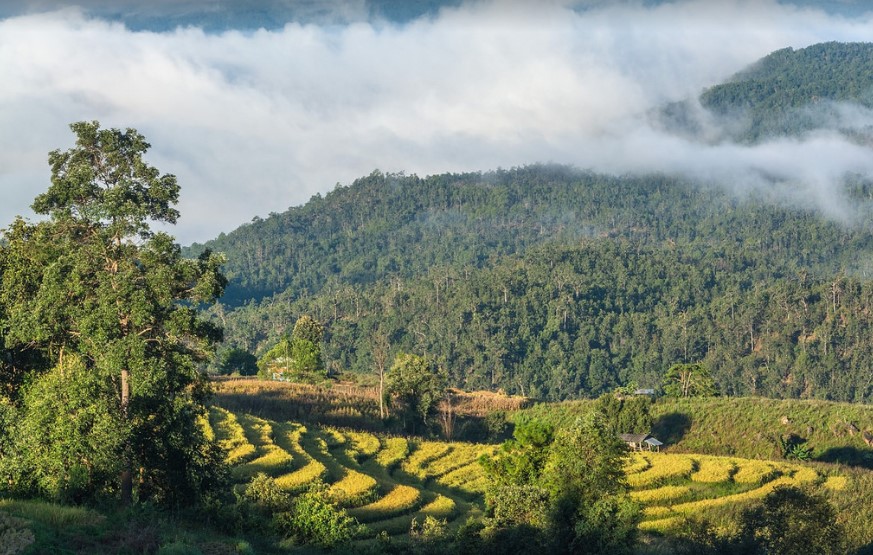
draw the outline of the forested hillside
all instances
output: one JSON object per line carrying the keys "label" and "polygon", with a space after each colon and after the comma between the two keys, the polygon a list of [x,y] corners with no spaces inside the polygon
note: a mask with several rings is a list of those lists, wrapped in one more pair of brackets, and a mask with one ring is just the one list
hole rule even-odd
{"label": "forested hillside", "polygon": [[[831,42],[800,49],[785,48],[772,53],[725,82],[705,90],[699,98],[700,104],[712,114],[721,126],[720,138],[752,143],[787,135],[795,136],[823,129],[834,130],[866,144],[871,144],[873,137],[869,116],[860,115],[857,108],[870,109],[873,105],[873,44],[865,43],[848,44]],[[692,101],[671,104],[659,115],[668,128],[680,132],[700,134],[702,128],[694,114]]]}
{"label": "forested hillside", "polygon": [[[371,346],[376,335],[387,335],[393,351],[427,353],[440,359],[455,386],[489,388],[552,399],[594,395],[632,381],[656,388],[666,368],[675,363],[702,361],[710,367],[721,393],[865,401],[873,398],[873,349],[868,340],[873,323],[873,287],[869,281],[873,251],[871,183],[856,176],[840,191],[854,208],[839,222],[777,199],[766,190],[740,195],[662,175],[610,177],[563,166],[540,165],[489,172],[421,177],[377,172],[286,212],[259,219],[205,245],[192,245],[187,254],[196,255],[207,246],[227,254],[230,283],[223,304],[211,313],[226,326],[227,344],[261,354],[287,333],[300,315],[309,314],[325,325],[324,352],[328,368],[338,371],[372,372]],[[751,120],[761,122],[782,109],[810,106],[820,98],[869,104],[871,47],[833,44],[776,52],[728,83],[704,92],[702,103],[728,114],[731,103],[760,114]],[[796,93],[774,96],[775,83]]]}

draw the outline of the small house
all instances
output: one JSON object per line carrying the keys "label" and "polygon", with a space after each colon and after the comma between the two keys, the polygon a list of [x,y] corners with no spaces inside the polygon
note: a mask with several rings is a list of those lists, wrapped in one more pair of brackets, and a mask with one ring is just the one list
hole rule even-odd
{"label": "small house", "polygon": [[646,433],[642,434],[619,434],[620,439],[625,442],[632,451],[642,451],[646,450],[651,451],[659,451],[663,443],[658,440],[649,434]]}

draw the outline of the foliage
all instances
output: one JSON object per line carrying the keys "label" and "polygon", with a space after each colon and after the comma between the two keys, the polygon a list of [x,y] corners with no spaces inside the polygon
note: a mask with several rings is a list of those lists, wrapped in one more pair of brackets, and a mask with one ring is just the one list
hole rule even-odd
{"label": "foliage", "polygon": [[111,496],[117,490],[115,479],[121,469],[119,457],[127,434],[126,425],[117,412],[114,391],[76,357],[68,356],[64,364],[42,375],[27,388],[23,395],[20,419],[6,430],[10,436],[11,445],[0,462],[0,473],[13,490],[76,503],[100,494]]}
{"label": "foliage", "polygon": [[12,517],[4,512],[0,512],[0,555],[17,555],[26,551],[35,541],[33,531],[27,526],[27,522],[22,519]]}
{"label": "foliage", "polygon": [[[867,107],[873,106],[873,98],[868,83],[863,76],[873,71],[873,49],[870,44],[860,43],[850,44],[831,42],[796,50],[789,47],[774,52],[737,74],[727,82],[707,89],[701,96],[702,105],[718,114],[728,115],[742,122],[731,134],[736,138],[750,142],[787,134],[794,135],[806,133],[827,124],[828,120],[838,120],[838,113],[835,105],[839,102],[849,102]],[[848,133],[853,127],[847,121],[841,131]]]}
{"label": "foliage", "polygon": [[548,454],[548,449],[554,438],[555,431],[553,425],[538,419],[525,419],[516,423],[512,439],[503,443],[499,456],[493,457],[483,456],[480,460],[494,486],[499,489],[504,486],[519,486],[528,485],[538,480],[544,469]]}
{"label": "foliage", "polygon": [[705,364],[694,363],[692,364],[676,364],[670,367],[665,374],[663,388],[666,395],[677,397],[702,396],[710,396],[715,394],[716,388],[710,372]]}
{"label": "foliage", "polygon": [[[161,174],[142,159],[150,145],[134,130],[100,129],[98,122],[71,124],[77,142],[71,150],[50,152],[51,186],[34,200],[33,209],[48,218],[32,225],[19,218],[6,230],[0,286],[1,327],[6,349],[12,352],[12,381],[3,384],[13,399],[27,397],[21,422],[50,424],[53,417],[37,414],[50,408],[53,401],[39,401],[32,396],[57,391],[60,375],[30,389],[27,393],[18,386],[14,376],[23,373],[36,384],[46,372],[64,373],[67,366],[82,365],[69,387],[73,389],[55,408],[77,409],[82,416],[65,429],[68,436],[47,436],[45,448],[27,455],[35,458],[17,469],[22,477],[16,484],[42,483],[42,492],[61,496],[66,487],[46,485],[38,472],[65,464],[62,446],[88,445],[90,430],[109,430],[109,421],[118,423],[105,445],[88,447],[99,451],[99,461],[116,457],[120,471],[117,483],[100,468],[92,472],[81,448],[79,461],[70,461],[68,484],[80,494],[119,491],[124,502],[130,499],[134,468],[138,469],[136,494],[167,505],[197,502],[203,493],[221,487],[223,478],[218,449],[207,441],[196,419],[203,415],[207,387],[195,364],[203,360],[221,333],[217,327],[199,319],[195,307],[220,296],[226,281],[218,269],[223,259],[205,250],[197,260],[182,259],[180,249],[168,234],[150,231],[150,222],[175,223],[179,188],[174,176]],[[85,409],[89,396],[95,408]]]}
{"label": "foliage", "polygon": [[637,506],[628,495],[629,488],[622,467],[627,454],[625,445],[605,423],[600,415],[593,413],[586,418],[580,419],[571,427],[561,429],[556,433],[542,477],[542,483],[550,493],[553,506],[552,523],[550,532],[560,549],[573,553],[617,553],[630,552],[636,540],[636,529],[641,517]]}
{"label": "foliage", "polygon": [[[275,344],[295,315],[310,314],[325,325],[324,356],[339,368],[363,375],[373,371],[373,329],[399,351],[438,353],[453,386],[504,391],[549,400],[596,396],[633,382],[654,387],[672,364],[699,362],[707,366],[721,394],[870,401],[873,393],[866,371],[873,363],[873,349],[864,331],[873,326],[869,256],[873,247],[873,206],[870,177],[846,176],[838,193],[845,212],[838,222],[781,197],[796,199],[791,182],[738,197],[733,193],[664,175],[608,176],[550,164],[481,173],[443,174],[424,177],[375,172],[283,213],[256,220],[207,244],[228,253],[229,291],[212,316],[225,322],[231,344],[259,354]],[[851,113],[873,103],[867,80],[873,61],[871,45],[830,43],[777,51],[727,82],[705,91],[700,101],[714,116],[742,121],[730,127],[743,142],[831,127],[865,145],[871,136]],[[208,245],[193,245],[188,254],[199,254]]]}
{"label": "foliage", "polygon": [[616,553],[629,551],[635,542],[640,515],[638,508],[628,495],[628,487],[623,468],[626,453],[624,445],[607,425],[599,413],[591,412],[568,427],[558,429],[552,437],[551,428],[536,420],[529,421],[516,428],[516,440],[507,443],[500,457],[482,460],[491,481],[486,498],[492,517],[488,524],[491,529],[504,530],[515,528],[529,529],[555,552],[590,553]]}
{"label": "foliage", "polygon": [[442,397],[446,387],[446,374],[431,358],[401,352],[396,358],[387,376],[387,386],[385,390],[386,395],[395,403],[399,401],[404,414],[408,429],[414,433],[418,423],[426,426],[430,415],[434,410],[438,401]]}
{"label": "foliage", "polygon": [[258,373],[257,359],[254,355],[242,349],[236,348],[231,348],[220,351],[218,357],[218,373],[225,375],[237,374],[241,376],[251,376]]}
{"label": "foliage", "polygon": [[742,539],[754,546],[752,553],[779,555],[800,555],[809,553],[832,554],[843,553],[842,543],[842,531],[836,522],[834,509],[824,497],[794,487],[780,487],[768,494],[760,505],[743,512],[741,519]]}
{"label": "foliage", "polygon": [[[533,166],[485,174],[439,175],[425,178],[372,174],[299,208],[241,228],[210,245],[227,251],[233,280],[223,308],[215,308],[211,316],[225,323],[230,344],[260,354],[281,340],[280,333],[301,313],[325,323],[324,357],[345,371],[372,375],[372,329],[384,331],[393,350],[438,353],[452,385],[470,389],[488,389],[552,400],[599,395],[632,381],[653,387],[672,364],[699,361],[708,366],[721,394],[856,400],[873,399],[864,369],[873,358],[873,348],[862,331],[873,324],[865,261],[873,246],[870,182],[854,178],[846,186],[855,225],[845,226],[811,212],[776,204],[753,194],[739,201],[724,192],[658,176],[616,178],[552,166]],[[264,245],[261,263],[250,245]]]}
{"label": "foliage", "polygon": [[259,359],[257,364],[262,377],[269,378],[271,372],[278,372],[287,374],[286,379],[294,378],[295,381],[305,381],[323,377],[324,367],[321,350],[321,345],[323,334],[323,326],[308,315],[304,315],[298,319],[290,336],[285,336]]}
{"label": "foliage", "polygon": [[806,440],[794,434],[791,434],[786,437],[780,435],[779,440],[784,458],[803,461],[807,461],[813,458],[813,448],[807,444]]}
{"label": "foliage", "polygon": [[598,398],[595,408],[604,416],[606,424],[614,433],[650,433],[653,421],[649,410],[652,403],[648,396],[621,397],[607,393]]}
{"label": "foliage", "polygon": [[276,518],[277,525],[282,532],[291,536],[298,542],[315,545],[324,548],[331,548],[348,542],[361,533],[360,527],[355,519],[347,515],[346,511],[338,507],[331,501],[326,489],[323,485],[315,483],[304,493],[294,499],[293,508],[290,512],[280,513]]}

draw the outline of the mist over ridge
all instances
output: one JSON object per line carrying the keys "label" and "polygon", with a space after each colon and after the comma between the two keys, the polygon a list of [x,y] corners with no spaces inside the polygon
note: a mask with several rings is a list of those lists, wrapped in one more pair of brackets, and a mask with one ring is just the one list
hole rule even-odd
{"label": "mist over ridge", "polygon": [[[789,190],[797,205],[818,207],[833,218],[850,220],[840,193],[846,175],[870,173],[869,151],[832,124],[822,125],[813,133],[752,143],[734,140],[725,118],[714,118],[698,109],[694,118],[703,134],[676,133],[651,115],[670,103],[695,102],[699,95],[771,52],[829,41],[862,42],[873,40],[873,15],[802,3],[687,0],[675,2],[424,2],[403,16],[395,3],[336,2],[322,8],[337,18],[315,14],[313,2],[288,3],[300,19],[253,30],[252,23],[236,28],[223,3],[211,12],[198,2],[162,3],[135,9],[128,3],[117,4],[113,16],[101,2],[63,3],[47,1],[16,10],[11,3],[0,16],[0,66],[11,85],[2,91],[0,187],[7,201],[0,209],[1,220],[28,213],[27,206],[46,181],[45,152],[66,145],[66,122],[98,118],[105,126],[136,127],[151,140],[154,165],[179,176],[182,185],[181,224],[172,230],[181,242],[203,241],[259,215],[280,211],[377,169],[421,175],[506,168],[539,162],[555,162],[612,174],[670,173],[742,191],[764,187]],[[834,104],[834,117],[851,122],[870,120],[866,106]],[[174,25],[185,12],[193,19],[209,11],[225,26]],[[152,27],[127,24],[137,17],[155,17]]]}

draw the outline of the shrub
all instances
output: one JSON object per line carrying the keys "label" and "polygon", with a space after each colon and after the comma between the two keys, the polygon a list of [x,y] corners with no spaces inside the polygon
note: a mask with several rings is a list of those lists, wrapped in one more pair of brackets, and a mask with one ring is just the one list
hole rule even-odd
{"label": "shrub", "polygon": [[17,555],[24,552],[35,540],[34,535],[27,525],[27,521],[17,518],[12,517],[5,513],[0,512],[0,555]]}
{"label": "shrub", "polygon": [[306,492],[295,499],[291,511],[278,514],[274,518],[277,526],[281,532],[293,537],[296,542],[310,544],[324,548],[331,548],[348,542],[362,534],[362,528],[357,521],[332,502],[324,484],[315,484]]}

